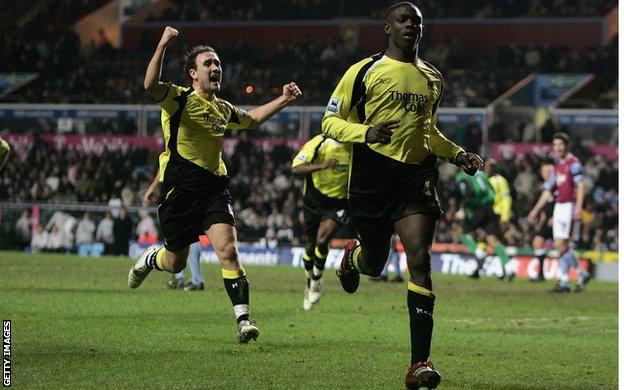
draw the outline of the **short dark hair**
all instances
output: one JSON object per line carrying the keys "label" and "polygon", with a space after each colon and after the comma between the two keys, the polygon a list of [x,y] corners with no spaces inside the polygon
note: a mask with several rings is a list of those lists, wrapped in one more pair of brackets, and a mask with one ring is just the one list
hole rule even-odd
{"label": "short dark hair", "polygon": [[385,15],[385,20],[389,20],[388,19],[391,12],[398,8],[405,6],[410,6],[418,9],[418,8],[414,3],[407,1],[401,1],[392,5],[386,10]]}
{"label": "short dark hair", "polygon": [[185,53],[184,61],[184,70],[187,77],[191,69],[196,69],[196,57],[200,54],[204,52],[211,52],[216,53],[215,49],[210,46],[204,45],[199,45],[193,47]]}
{"label": "short dark hair", "polygon": [[569,135],[563,132],[557,132],[553,135],[552,139],[553,141],[556,139],[558,139],[564,142],[564,143],[567,147],[569,144]]}

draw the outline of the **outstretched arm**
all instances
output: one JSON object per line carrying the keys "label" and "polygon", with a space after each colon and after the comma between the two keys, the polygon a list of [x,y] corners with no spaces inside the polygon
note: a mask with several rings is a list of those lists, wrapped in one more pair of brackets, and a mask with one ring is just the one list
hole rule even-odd
{"label": "outstretched arm", "polygon": [[302,94],[298,86],[293,82],[291,82],[283,86],[283,92],[281,96],[264,105],[255,108],[249,111],[248,114],[252,121],[250,127],[256,127],[262,124],[295,100],[302,96]]}
{"label": "outstretched arm", "polygon": [[162,69],[162,64],[164,57],[165,50],[173,39],[179,35],[178,30],[169,26],[167,26],[164,31],[162,36],[148,65],[144,80],[144,88],[155,100],[161,100],[166,97],[167,91],[167,85],[159,81]]}
{"label": "outstretched arm", "polygon": [[335,159],[331,159],[324,162],[315,164],[303,164],[292,168],[291,171],[294,174],[298,175],[302,175],[329,168],[336,166],[338,161]]}

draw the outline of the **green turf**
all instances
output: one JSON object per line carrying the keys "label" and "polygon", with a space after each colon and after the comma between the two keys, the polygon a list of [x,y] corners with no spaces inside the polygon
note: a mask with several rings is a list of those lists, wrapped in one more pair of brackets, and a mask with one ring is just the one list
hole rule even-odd
{"label": "green turf", "polygon": [[[81,259],[73,256],[29,255],[0,251],[0,318],[13,320],[13,383],[15,388],[163,388],[275,389],[402,388],[403,375],[410,355],[404,285],[363,281],[358,292],[351,296],[342,292],[332,271],[327,275],[323,299],[311,313],[302,311],[303,270],[286,267],[246,267],[251,283],[252,314],[262,330],[259,340],[248,345],[237,345],[233,314],[216,265],[203,266],[207,287],[202,293],[166,290],[167,274],[154,272],[138,290],[130,290],[125,283],[131,261],[125,258]],[[554,295],[547,292],[550,284],[531,284],[521,279],[507,285],[490,278],[474,281],[461,277],[435,274],[436,320],[431,358],[443,375],[440,389],[595,388],[617,388],[617,284],[592,282],[582,294]]]}

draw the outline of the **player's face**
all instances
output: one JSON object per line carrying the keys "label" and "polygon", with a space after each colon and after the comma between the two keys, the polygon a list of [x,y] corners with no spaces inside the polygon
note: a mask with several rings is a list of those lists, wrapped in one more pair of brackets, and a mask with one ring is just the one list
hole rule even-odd
{"label": "player's face", "polygon": [[415,50],[422,35],[422,15],[419,9],[413,6],[405,5],[392,11],[387,20],[385,26],[385,32],[390,35],[390,38],[396,46],[404,52],[409,52]]}
{"label": "player's face", "polygon": [[553,142],[553,149],[555,153],[560,159],[564,158],[567,154],[568,150],[567,151],[567,146],[563,140],[559,139],[554,139]]}
{"label": "player's face", "polygon": [[196,69],[191,69],[190,74],[194,81],[197,81],[202,89],[213,93],[219,91],[221,86],[222,74],[221,62],[217,54],[213,52],[202,52],[196,56]]}

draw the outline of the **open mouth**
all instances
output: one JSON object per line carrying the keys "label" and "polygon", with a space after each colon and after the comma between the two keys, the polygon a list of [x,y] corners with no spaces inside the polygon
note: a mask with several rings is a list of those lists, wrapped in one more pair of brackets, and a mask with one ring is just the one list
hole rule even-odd
{"label": "open mouth", "polygon": [[416,33],[412,32],[407,32],[403,34],[403,36],[404,38],[413,40],[416,39]]}
{"label": "open mouth", "polygon": [[210,81],[213,82],[220,82],[220,74],[219,74],[213,73],[215,74],[212,74],[209,78]]}

